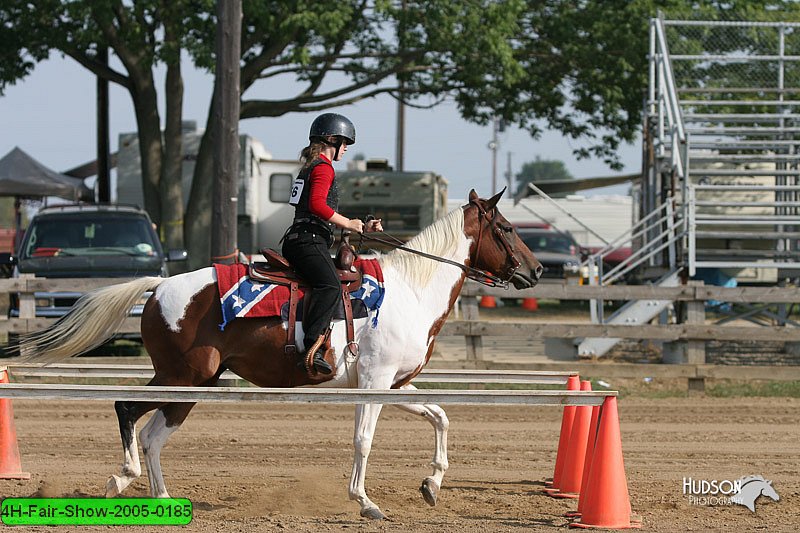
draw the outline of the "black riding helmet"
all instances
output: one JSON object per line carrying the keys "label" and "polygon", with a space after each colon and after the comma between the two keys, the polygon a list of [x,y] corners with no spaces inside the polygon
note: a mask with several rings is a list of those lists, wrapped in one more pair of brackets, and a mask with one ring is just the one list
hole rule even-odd
{"label": "black riding helmet", "polygon": [[337,146],[329,142],[328,137],[332,136],[336,136],[341,138],[349,145],[355,144],[356,134],[354,124],[346,117],[336,113],[324,113],[316,118],[312,123],[310,128],[309,139],[312,141],[321,141],[327,144]]}

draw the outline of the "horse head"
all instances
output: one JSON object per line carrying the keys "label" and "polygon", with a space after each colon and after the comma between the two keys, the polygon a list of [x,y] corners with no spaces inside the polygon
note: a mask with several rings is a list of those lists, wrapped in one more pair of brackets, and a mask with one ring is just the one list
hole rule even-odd
{"label": "horse head", "polygon": [[490,272],[504,281],[513,283],[516,289],[530,288],[536,285],[543,272],[543,267],[532,252],[520,238],[515,229],[497,208],[497,204],[505,189],[488,200],[480,198],[473,188],[469,195],[469,204],[464,207],[464,230],[466,235],[472,239],[470,254],[470,266]]}

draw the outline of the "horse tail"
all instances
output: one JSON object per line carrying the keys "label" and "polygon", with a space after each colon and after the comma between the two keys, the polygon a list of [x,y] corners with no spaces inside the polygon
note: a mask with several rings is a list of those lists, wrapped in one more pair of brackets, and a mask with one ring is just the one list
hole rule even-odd
{"label": "horse tail", "polygon": [[16,349],[23,355],[24,362],[53,362],[83,353],[101,345],[115,334],[128,316],[133,305],[140,301],[144,293],[153,290],[167,278],[143,277],[124,283],[101,288],[90,292],[82,296],[68,313],[51,326],[43,330],[20,336],[20,342]]}

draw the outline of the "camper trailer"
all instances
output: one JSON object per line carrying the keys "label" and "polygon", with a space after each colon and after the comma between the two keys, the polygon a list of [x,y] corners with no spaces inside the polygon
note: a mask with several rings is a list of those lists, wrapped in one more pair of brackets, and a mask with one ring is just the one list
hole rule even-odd
{"label": "camper trailer", "polygon": [[[292,182],[300,167],[299,161],[274,159],[261,142],[247,135],[240,135],[240,153],[237,218],[237,237],[239,250],[249,255],[262,246],[276,247],[285,229],[292,222],[293,208],[287,204]],[[119,140],[117,187],[117,202],[143,206],[143,192],[141,182],[141,165],[137,133],[122,133]],[[184,203],[188,201],[195,164],[202,134],[193,122],[186,122],[183,134],[183,193]]]}
{"label": "camper trailer", "polygon": [[[394,171],[385,159],[380,160],[354,161],[349,170],[336,173],[340,191],[339,210],[351,218],[364,218],[369,214],[382,220],[385,231],[394,237],[405,242],[433,222],[447,213],[447,180],[432,171],[402,172]],[[378,244],[370,243],[369,247],[378,250],[386,249]]]}
{"label": "camper trailer", "polygon": [[[447,212],[447,180],[432,172],[394,172],[384,159],[367,161],[352,161],[349,170],[337,172],[340,194],[339,210],[350,218],[363,218],[369,214],[382,219],[387,232],[405,241]],[[300,161],[274,159],[261,142],[247,135],[240,135],[240,153],[237,225],[238,248],[249,256],[264,247],[280,249],[279,241],[292,220],[295,210],[288,203],[292,183],[300,168]],[[143,198],[138,141],[135,133],[120,134],[117,185],[117,202],[143,206]],[[183,131],[183,192],[184,202],[188,201],[195,162],[202,134],[191,121]]]}

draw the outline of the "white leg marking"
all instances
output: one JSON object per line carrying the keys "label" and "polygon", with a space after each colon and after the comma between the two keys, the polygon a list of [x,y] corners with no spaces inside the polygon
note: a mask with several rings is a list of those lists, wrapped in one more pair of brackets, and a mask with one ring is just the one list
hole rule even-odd
{"label": "white leg marking", "polygon": [[[431,502],[426,495],[426,501],[431,505],[435,505],[438,490],[441,486],[444,475],[449,466],[447,455],[447,435],[449,427],[449,420],[444,410],[436,404],[399,404],[395,406],[407,412],[421,416],[427,420],[433,427],[435,432],[435,448],[433,460],[430,464],[434,473],[423,482],[423,489],[428,480],[434,483],[435,487],[427,487],[431,492]],[[416,390],[415,386],[408,384],[402,387],[403,390]]]}
{"label": "white leg marking", "polygon": [[354,460],[349,489],[349,498],[358,502],[361,507],[361,515],[370,518],[379,519],[386,518],[378,507],[367,497],[364,483],[368,458],[370,452],[376,424],[382,408],[381,404],[356,405],[354,444]]}
{"label": "white leg marking", "polygon": [[152,498],[168,498],[169,496],[165,487],[160,462],[160,453],[169,436],[177,430],[180,426],[168,427],[166,424],[166,419],[161,409],[158,409],[143,428],[140,435],[147,468]]}
{"label": "white leg marking", "polygon": [[106,498],[114,497],[120,494],[136,479],[141,475],[141,468],[138,451],[138,447],[136,435],[136,428],[134,424],[132,430],[131,439],[131,443],[124,451],[124,460],[120,476],[114,475],[108,480],[106,488]]}

